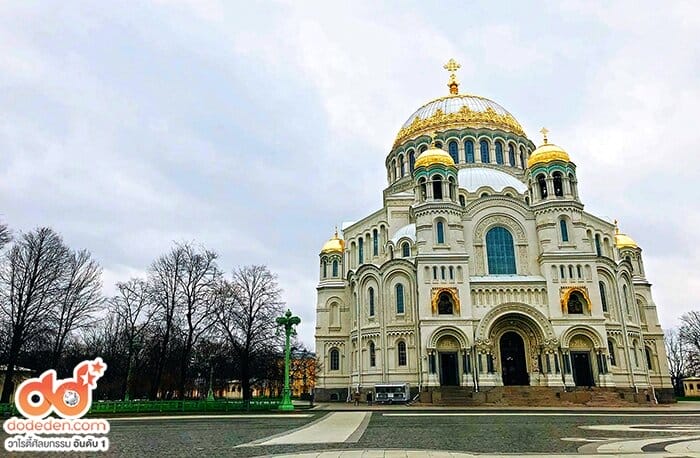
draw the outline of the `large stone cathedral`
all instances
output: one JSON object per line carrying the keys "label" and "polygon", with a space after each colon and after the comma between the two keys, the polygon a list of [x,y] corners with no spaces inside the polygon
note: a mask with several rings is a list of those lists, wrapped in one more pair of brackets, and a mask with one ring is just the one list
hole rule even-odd
{"label": "large stone cathedral", "polygon": [[445,67],[450,73],[449,94],[422,105],[404,122],[385,161],[388,182],[380,210],[347,224],[321,247],[316,328],[316,351],[320,360],[316,389],[317,400],[346,400],[355,391],[364,391],[382,384],[406,384],[425,402],[436,402],[458,388],[487,402],[489,392],[508,396],[507,386],[546,387],[557,396],[590,387],[636,401],[671,401],[672,391],[661,328],[642,260],[642,249],[613,222],[586,212],[578,191],[576,165],[566,150],[550,142],[544,128],[542,145],[534,145],[515,118],[499,104],[482,96],[461,94],[455,72],[460,66],[452,59]]}

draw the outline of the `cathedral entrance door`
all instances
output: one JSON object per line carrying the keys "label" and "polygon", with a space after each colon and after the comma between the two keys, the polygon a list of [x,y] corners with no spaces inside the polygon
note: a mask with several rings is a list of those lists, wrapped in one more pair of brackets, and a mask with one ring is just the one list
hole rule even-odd
{"label": "cathedral entrance door", "polygon": [[524,343],[521,337],[518,333],[510,331],[504,334],[500,340],[500,348],[502,371],[503,385],[529,385],[529,376],[527,372]]}
{"label": "cathedral entrance door", "polygon": [[590,352],[579,352],[573,351],[571,352],[573,371],[573,377],[576,386],[594,386],[593,377],[590,360]]}
{"label": "cathedral entrance door", "polygon": [[440,384],[443,386],[459,386],[458,373],[457,352],[440,352]]}

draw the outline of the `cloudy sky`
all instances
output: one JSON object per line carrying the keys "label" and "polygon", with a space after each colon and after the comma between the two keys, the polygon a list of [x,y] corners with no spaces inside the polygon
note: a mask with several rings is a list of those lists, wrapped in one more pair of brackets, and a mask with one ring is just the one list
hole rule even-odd
{"label": "cloudy sky", "polygon": [[72,247],[89,249],[104,267],[105,292],[112,293],[114,282],[144,273],[151,261],[179,240],[194,240],[220,253],[221,268],[263,262],[278,274],[287,304],[302,317],[301,338],[312,345],[318,250],[339,222],[357,219],[381,207],[381,192],[386,183],[383,161],[401,124],[424,102],[446,94],[444,63],[452,56],[461,62],[461,90],[490,97],[514,114],[536,144],[543,124],[551,130],[550,140],[566,148],[577,164],[581,195],[588,211],[613,219],[643,247],[647,273],[664,327],[674,326],[683,312],[700,308],[700,245],[694,229],[700,227],[700,167],[698,163],[700,84],[700,5],[696,2],[535,2],[341,2],[239,2],[208,0],[132,2],[0,1],[0,219],[19,232],[46,224],[58,230]]}

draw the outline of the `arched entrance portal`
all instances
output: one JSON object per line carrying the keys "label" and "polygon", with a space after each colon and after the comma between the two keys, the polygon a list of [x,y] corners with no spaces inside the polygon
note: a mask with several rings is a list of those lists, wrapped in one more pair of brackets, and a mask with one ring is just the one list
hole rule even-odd
{"label": "arched entrance portal", "polygon": [[588,336],[581,334],[577,334],[569,341],[570,354],[572,362],[572,369],[574,381],[576,386],[595,386],[592,363],[594,344]]}
{"label": "arched entrance portal", "polygon": [[439,358],[439,366],[440,386],[459,386],[459,372],[458,359],[459,343],[453,336],[445,335],[438,342],[437,347]]}
{"label": "arched entrance portal", "polygon": [[529,376],[527,371],[524,341],[520,335],[512,330],[503,334],[500,340],[500,351],[502,371],[502,379],[504,385],[529,385]]}

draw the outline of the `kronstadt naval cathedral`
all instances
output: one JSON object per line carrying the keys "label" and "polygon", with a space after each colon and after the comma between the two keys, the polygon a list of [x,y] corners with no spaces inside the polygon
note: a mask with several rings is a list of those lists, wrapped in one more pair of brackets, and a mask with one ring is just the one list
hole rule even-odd
{"label": "kronstadt naval cathedral", "polygon": [[445,67],[450,73],[447,95],[421,105],[403,124],[384,162],[388,184],[383,193],[383,206],[375,212],[342,227],[320,250],[315,350],[320,360],[316,386],[317,400],[346,400],[351,392],[369,390],[378,384],[407,383],[423,402],[438,402],[451,392],[488,401],[490,392],[499,399],[509,396],[508,386],[546,387],[559,398],[587,388],[639,402],[667,401],[673,398],[661,327],[644,268],[641,248],[612,222],[586,212],[579,194],[575,160],[585,161],[584,153],[570,153],[549,141],[546,128],[540,145],[531,142],[516,119],[498,103],[481,96],[460,93],[455,72],[460,66],[452,59]]}

